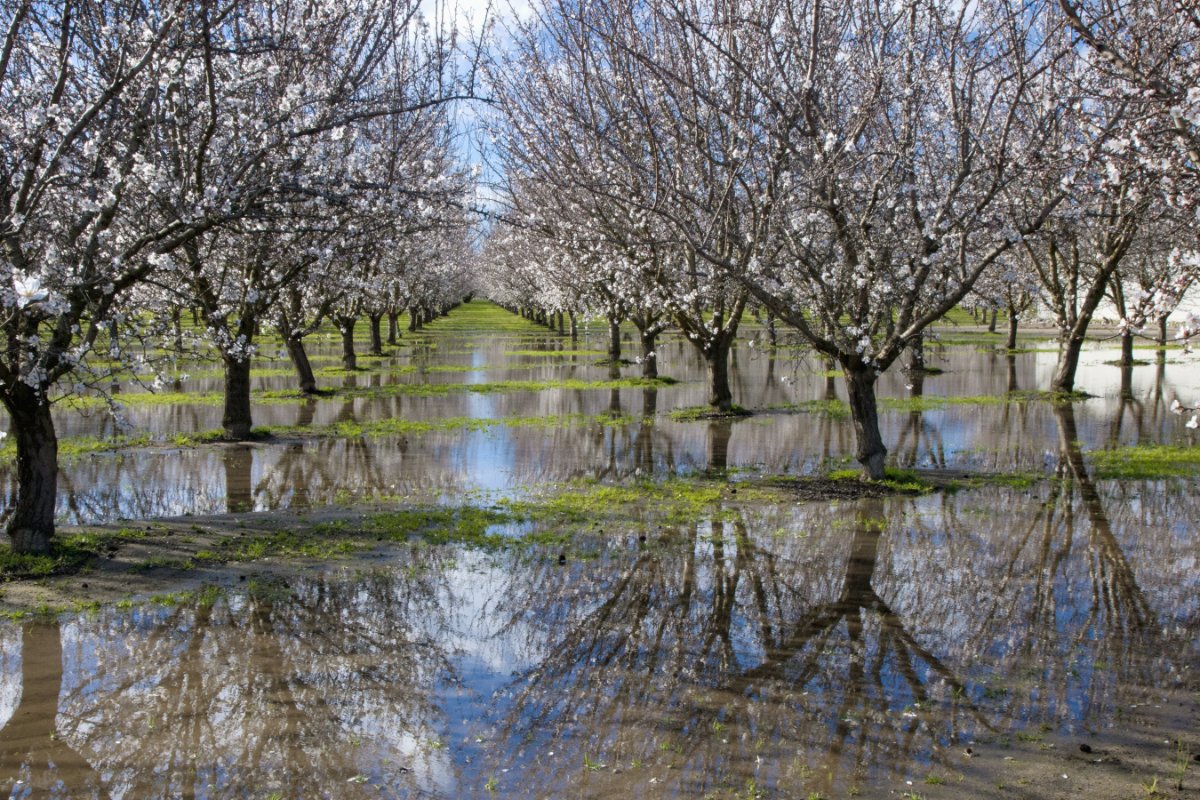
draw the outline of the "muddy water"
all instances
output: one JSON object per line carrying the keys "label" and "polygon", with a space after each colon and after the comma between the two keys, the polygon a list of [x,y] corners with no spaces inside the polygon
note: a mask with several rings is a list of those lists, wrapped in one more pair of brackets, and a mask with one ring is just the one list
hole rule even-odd
{"label": "muddy water", "polygon": [[[916,786],[923,797],[1011,796],[995,788],[1006,783],[1024,797],[1129,797],[1149,775],[1130,768],[1129,741],[1165,782],[1181,736],[1186,758],[1196,746],[1200,611],[1196,538],[1189,524],[1200,511],[1195,495],[1153,485],[1118,491],[1097,504],[1087,488],[1057,484],[1029,491],[997,489],[946,496],[831,504],[725,505],[688,525],[664,524],[648,512],[573,546],[564,565],[557,549],[520,548],[493,554],[450,546],[400,548],[370,570],[337,569],[167,606],[116,608],[0,629],[0,770],[15,796],[43,796],[55,784],[66,797],[794,797],[895,796]],[[1165,706],[1187,717],[1176,729],[1148,711]],[[1192,771],[1180,796],[1194,796],[1200,781]]]}

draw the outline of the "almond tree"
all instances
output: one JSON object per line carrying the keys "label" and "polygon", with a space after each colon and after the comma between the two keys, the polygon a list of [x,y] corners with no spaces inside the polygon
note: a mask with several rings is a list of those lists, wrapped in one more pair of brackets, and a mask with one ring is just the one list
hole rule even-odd
{"label": "almond tree", "polygon": [[755,114],[738,113],[724,92],[696,92],[703,101],[741,120],[745,168],[737,173],[747,216],[771,225],[746,265],[730,259],[691,235],[699,253],[746,285],[764,306],[794,328],[815,349],[837,360],[843,370],[865,478],[882,478],[887,450],[879,433],[875,381],[925,329],[965,298],[980,277],[1043,223],[1062,196],[1050,195],[1018,223],[1012,222],[1012,190],[1026,175],[1023,153],[1037,150],[1039,133],[1061,108],[1045,84],[1069,52],[1043,12],[1003,0],[971,4],[907,0],[870,2],[779,0],[749,14],[723,4],[680,0],[666,5],[660,25],[674,19],[686,26],[698,50],[746,75]]}
{"label": "almond tree", "polygon": [[[180,267],[174,274],[181,296],[196,304],[225,365],[224,435],[235,440],[251,437],[250,368],[256,331],[288,298],[288,289],[317,272],[344,268],[344,261],[363,257],[383,218],[416,187],[401,184],[395,171],[378,173],[384,150],[393,149],[392,159],[410,157],[418,142],[429,143],[426,113],[454,97],[447,88],[447,41],[424,25],[415,0],[363,0],[337,5],[311,0],[295,5],[281,0],[231,8],[227,14],[204,14],[195,45],[197,61],[182,66],[160,111],[163,120],[160,147],[176,170],[155,200],[177,214],[210,194],[229,195],[246,209],[234,224],[215,229],[181,250]],[[410,146],[380,135],[390,125]]]}
{"label": "almond tree", "polygon": [[[549,1],[541,6],[536,23],[519,31],[515,53],[492,68],[490,76],[503,118],[502,152],[508,172],[552,191],[560,207],[568,210],[572,225],[565,243],[574,250],[600,254],[582,267],[601,265],[605,271],[594,275],[595,282],[626,304],[645,296],[645,279],[650,278],[668,315],[704,356],[710,371],[710,404],[720,411],[730,411],[733,402],[728,379],[728,357],[748,296],[746,289],[708,263],[680,227],[709,233],[705,246],[715,247],[732,260],[745,260],[750,252],[739,203],[729,201],[731,168],[722,160],[741,145],[735,130],[717,113],[698,103],[691,88],[663,79],[650,68],[650,56],[660,56],[683,68],[675,32],[646,26],[648,5],[631,3],[573,5]],[[650,342],[661,321],[643,316]],[[725,73],[721,78],[736,84],[737,74]],[[619,274],[637,279],[617,281],[608,276]]]}
{"label": "almond tree", "polygon": [[6,530],[16,552],[45,553],[51,545],[57,487],[57,440],[50,410],[56,387],[83,364],[93,347],[105,342],[119,299],[154,268],[156,257],[217,222],[227,213],[209,206],[193,206],[175,220],[164,221],[147,206],[141,188],[161,177],[152,155],[152,109],[164,91],[163,77],[185,44],[190,10],[183,3],[4,0],[1,5],[4,35],[0,51],[0,318],[5,344],[0,361],[0,398],[9,414],[17,452],[17,499],[6,518]]}

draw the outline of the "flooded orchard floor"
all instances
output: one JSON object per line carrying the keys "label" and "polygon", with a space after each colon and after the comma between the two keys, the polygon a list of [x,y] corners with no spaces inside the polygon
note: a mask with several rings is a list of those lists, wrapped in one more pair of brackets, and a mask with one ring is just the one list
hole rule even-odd
{"label": "flooded orchard floor", "polygon": [[[1197,478],[1097,479],[1092,453],[1123,444],[1187,442],[1180,420],[1167,412],[1174,379],[1190,392],[1190,364],[1136,367],[1132,384],[1066,409],[1039,402],[912,404],[883,412],[896,462],[953,471],[1016,471],[1040,477],[948,492],[819,502],[799,501],[786,489],[760,489],[759,474],[802,473],[853,451],[846,421],[831,413],[768,413],[731,423],[673,421],[669,410],[696,403],[705,390],[686,351],[667,342],[661,371],[682,381],[665,388],[570,388],[352,398],[359,424],[398,399],[409,416],[565,417],[556,425],[509,424],[387,437],[302,438],[244,448],[134,448],[82,458],[64,467],[76,479],[64,520],[121,525],[116,517],[314,509],[341,503],[352,528],[354,498],[372,497],[376,508],[432,503],[484,512],[482,535],[427,536],[324,560],[242,565],[245,581],[160,599],[135,598],[0,626],[0,765],[11,797],[322,797],[1200,797],[1200,588]],[[441,334],[428,364],[486,364],[488,372],[430,373],[462,380],[563,380],[570,365],[515,353],[562,343],[541,333],[486,337],[468,329]],[[741,344],[741,404],[757,408],[822,399],[828,386],[821,366],[761,356]],[[1007,392],[1010,363],[964,345],[946,347],[943,375],[926,377],[923,394],[965,398]],[[1037,389],[1039,353],[1015,356],[1019,389]],[[905,375],[885,376],[885,385],[896,398],[910,397]],[[336,416],[346,400],[319,400],[313,417]],[[573,367],[584,381],[601,381],[589,356]],[[227,468],[230,452],[249,453],[249,464]],[[296,414],[297,407],[264,405],[269,413]],[[207,492],[177,487],[186,475]],[[200,431],[207,406],[191,409]],[[1120,376],[1097,360],[1096,375]]]}

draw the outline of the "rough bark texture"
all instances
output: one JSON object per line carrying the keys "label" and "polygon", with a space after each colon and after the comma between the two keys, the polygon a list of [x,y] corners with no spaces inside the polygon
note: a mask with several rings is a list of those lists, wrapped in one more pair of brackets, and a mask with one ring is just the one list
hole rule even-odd
{"label": "rough bark texture", "polygon": [[370,354],[376,356],[383,356],[383,350],[382,323],[383,314],[372,314],[368,316],[370,327]]}
{"label": "rough bark texture", "polygon": [[342,339],[342,364],[345,370],[357,370],[357,360],[354,343],[354,332],[356,319],[351,317],[342,317],[337,320]]}
{"label": "rough bark texture", "polygon": [[224,406],[222,426],[226,440],[242,441],[250,438],[252,425],[251,412],[251,362],[248,357],[240,359],[228,355],[224,360],[225,371]]}
{"label": "rough bark texture", "polygon": [[879,427],[875,385],[877,378],[874,369],[868,366],[843,364],[843,372],[847,385],[848,399],[857,441],[856,458],[863,467],[864,477],[873,480],[881,480],[885,477],[884,467],[887,450],[883,443]]}
{"label": "rough bark texture", "polygon": [[719,411],[726,412],[731,411],[733,406],[732,392],[729,383],[729,372],[728,368],[731,337],[721,336],[715,339],[704,354],[708,369],[709,377],[709,404]]}
{"label": "rough bark texture", "polygon": [[421,325],[420,310],[414,306],[409,308],[409,319],[408,329],[410,332],[414,332],[420,329]]}
{"label": "rough bark texture", "polygon": [[387,344],[390,346],[396,346],[400,337],[398,319],[398,312],[394,311],[387,312],[388,324],[388,329]]}
{"label": "rough bark texture", "polygon": [[1053,391],[1066,393],[1073,392],[1078,364],[1085,336],[1083,332],[1071,334],[1061,346],[1059,351],[1058,360],[1051,387]]}
{"label": "rough bark texture", "polygon": [[1016,349],[1017,344],[1018,316],[1014,309],[1010,308],[1008,316],[1008,331],[1006,343],[1006,348],[1010,350]]}
{"label": "rough bark texture", "polygon": [[305,394],[315,394],[317,390],[316,380],[302,340],[299,336],[285,335],[284,340],[285,348],[296,372],[300,391]]}
{"label": "rough bark texture", "polygon": [[40,399],[34,390],[21,383],[4,402],[12,421],[11,433],[16,441],[17,473],[17,498],[6,526],[13,552],[40,554],[48,553],[55,530],[54,516],[57,493],[57,440],[49,405]]}
{"label": "rough bark texture", "polygon": [[620,320],[608,319],[609,331],[608,358],[613,361],[619,360],[621,356]]}
{"label": "rough bark texture", "polygon": [[656,344],[657,332],[651,331],[647,332],[643,331],[640,336],[642,349],[642,376],[646,378],[658,378]]}

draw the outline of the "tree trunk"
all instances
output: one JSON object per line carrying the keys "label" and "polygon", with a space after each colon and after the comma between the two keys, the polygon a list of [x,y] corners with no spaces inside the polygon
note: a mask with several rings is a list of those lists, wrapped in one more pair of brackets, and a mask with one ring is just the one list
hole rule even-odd
{"label": "tree trunk", "polygon": [[1051,387],[1053,392],[1069,393],[1074,391],[1075,378],[1080,355],[1085,338],[1083,334],[1071,334],[1060,348],[1058,360]]}
{"label": "tree trunk", "polygon": [[996,333],[998,310],[996,309],[992,309],[989,321],[988,328],[988,333]]}
{"label": "tree trunk", "polygon": [[1121,347],[1120,366],[1124,368],[1132,367],[1134,363],[1134,340],[1132,330],[1127,329],[1121,333]]}
{"label": "tree trunk", "polygon": [[573,340],[578,338],[578,321],[574,311],[569,311],[570,329],[570,335]]}
{"label": "tree trunk", "polygon": [[370,325],[370,354],[376,356],[383,356],[382,322],[383,314],[369,314],[368,317]]}
{"label": "tree trunk", "polygon": [[173,326],[174,340],[174,352],[178,355],[182,355],[184,350],[182,326],[182,312],[180,308],[176,307],[171,310],[171,318]]}
{"label": "tree trunk", "polygon": [[295,335],[290,332],[283,332],[283,338],[285,347],[296,373],[300,391],[305,394],[311,395],[317,393],[317,383],[301,337]]}
{"label": "tree trunk", "polygon": [[55,529],[54,517],[57,493],[57,439],[49,405],[31,388],[20,383],[4,401],[12,422],[11,432],[16,442],[17,472],[17,497],[6,527],[14,553],[48,554]]}
{"label": "tree trunk", "polygon": [[414,306],[409,308],[408,312],[410,317],[408,327],[409,332],[415,332],[420,329],[421,325],[420,318],[420,311]]}
{"label": "tree trunk", "polygon": [[251,412],[251,361],[249,357],[239,358],[232,356],[224,356],[225,375],[224,398],[224,406],[222,425],[225,440],[242,441],[250,438],[252,425]]}
{"label": "tree trunk", "polygon": [[914,372],[924,372],[926,368],[924,350],[924,333],[919,333],[908,343],[908,361],[906,365],[906,370]]}
{"label": "tree trunk", "polygon": [[1159,329],[1158,340],[1160,347],[1166,348],[1168,334],[1167,325],[1167,319],[1165,316],[1160,319],[1158,325]]}
{"label": "tree trunk", "polygon": [[880,433],[875,388],[877,377],[871,366],[843,364],[843,372],[847,385],[848,399],[857,441],[856,457],[863,468],[863,477],[872,480],[882,480],[885,476],[884,464],[887,452]]}
{"label": "tree trunk", "polygon": [[621,356],[620,322],[610,317],[608,321],[609,329],[609,334],[608,357],[611,361],[618,361]]}
{"label": "tree trunk", "polygon": [[357,319],[353,317],[341,317],[338,321],[338,326],[342,336],[342,363],[344,370],[357,370],[357,360],[354,342],[354,331]]}
{"label": "tree trunk", "polygon": [[394,311],[387,312],[388,324],[388,331],[387,344],[390,346],[396,346],[400,337],[398,321],[398,312]]}
{"label": "tree trunk", "polygon": [[1009,350],[1014,350],[1017,346],[1018,314],[1014,308],[1009,307],[1008,312],[1008,329],[1006,347]]}
{"label": "tree trunk", "polygon": [[642,361],[642,377],[651,379],[658,378],[656,345],[657,331],[641,331]]}
{"label": "tree trunk", "polygon": [[561,310],[557,312],[557,327],[559,335],[565,335],[565,313]]}
{"label": "tree trunk", "polygon": [[714,339],[704,354],[708,369],[710,390],[709,405],[722,412],[732,411],[733,403],[732,393],[729,383],[728,366],[731,337],[723,334]]}

